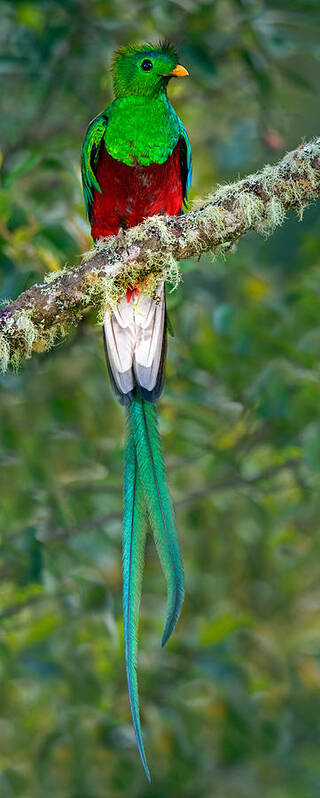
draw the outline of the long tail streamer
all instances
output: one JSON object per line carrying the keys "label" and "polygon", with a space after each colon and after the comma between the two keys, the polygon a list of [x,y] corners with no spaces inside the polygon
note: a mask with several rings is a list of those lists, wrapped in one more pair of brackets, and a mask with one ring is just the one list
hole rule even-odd
{"label": "long tail streamer", "polygon": [[167,580],[167,608],[165,625],[161,641],[163,647],[174,630],[183,603],[184,589],[184,578],[183,567],[174,514],[166,477],[160,436],[158,426],[156,405],[135,396],[129,408],[132,432],[134,436],[139,475],[143,488],[144,498],[161,564]]}
{"label": "long tail streamer", "polygon": [[138,626],[146,533],[146,516],[141,481],[138,471],[138,465],[134,440],[130,427],[130,419],[128,419],[128,426],[125,456],[124,491],[124,510],[122,539],[123,551],[123,601],[124,635],[126,670],[130,705],[134,730],[140,755],[148,780],[150,781],[150,774],[145,755],[140,722],[138,688],[136,671]]}
{"label": "long tail streamer", "polygon": [[157,418],[157,411],[154,404],[135,396],[128,409],[128,425],[125,458],[124,493],[123,542],[123,605],[125,656],[129,698],[134,730],[140,755],[147,777],[151,781],[144,749],[140,720],[137,677],[136,673],[137,653],[137,638],[146,534],[146,510],[148,514],[155,542],[167,582],[167,608],[165,624],[162,639],[162,646],[166,643],[176,625],[182,605],[184,592],[184,579],[183,568],[173,509],[166,478]]}

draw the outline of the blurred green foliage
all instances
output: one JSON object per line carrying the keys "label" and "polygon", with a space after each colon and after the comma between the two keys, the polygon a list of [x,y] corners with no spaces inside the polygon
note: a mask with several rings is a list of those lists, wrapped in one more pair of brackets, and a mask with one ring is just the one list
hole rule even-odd
{"label": "blurred green foliage", "polygon": [[[145,742],[153,778],[148,786],[139,761],[130,718],[123,660],[120,551],[123,415],[112,396],[106,375],[100,332],[92,316],[48,355],[34,357],[19,374],[1,377],[0,632],[0,793],[3,798],[105,798],[132,797],[319,798],[320,632],[319,606],[320,418],[320,259],[319,206],[313,206],[300,224],[293,218],[267,242],[249,235],[226,260],[182,263],[183,283],[168,299],[176,335],[170,342],[166,388],[161,404],[161,426],[185,563],[187,590],[182,617],[172,642],[161,652],[159,644],[165,609],[165,588],[154,546],[149,541],[141,613],[139,677]],[[194,198],[221,181],[243,175],[320,131],[318,88],[320,10],[318,0],[153,0],[29,0],[0,1],[1,144],[0,227],[0,290],[2,299],[13,296],[49,271],[74,262],[89,243],[79,176],[80,149],[87,122],[111,101],[111,88],[107,65],[115,47],[126,42],[167,36],[175,41],[192,78],[170,88],[172,99],[189,132],[194,154]]]}

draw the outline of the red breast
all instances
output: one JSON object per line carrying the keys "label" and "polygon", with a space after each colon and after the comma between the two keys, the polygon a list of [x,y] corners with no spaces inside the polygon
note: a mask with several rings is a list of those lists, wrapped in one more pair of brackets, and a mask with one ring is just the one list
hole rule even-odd
{"label": "red breast", "polygon": [[92,237],[97,240],[100,236],[116,235],[120,227],[125,229],[137,225],[147,217],[160,214],[176,215],[180,213],[183,199],[180,158],[180,142],[178,142],[174,150],[165,163],[158,164],[130,166],[114,159],[107,152],[105,147],[101,147],[101,153],[96,173],[97,180],[101,188],[101,193],[95,190],[91,210]]}

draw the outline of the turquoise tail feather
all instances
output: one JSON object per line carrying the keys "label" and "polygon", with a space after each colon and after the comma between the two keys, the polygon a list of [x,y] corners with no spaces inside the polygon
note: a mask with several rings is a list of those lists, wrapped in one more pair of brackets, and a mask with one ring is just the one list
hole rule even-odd
{"label": "turquoise tail feather", "polygon": [[126,670],[130,705],[134,730],[140,756],[147,778],[151,781],[150,774],[146,759],[142,737],[139,708],[138,688],[136,670],[138,621],[142,579],[146,533],[146,524],[145,509],[141,482],[138,471],[138,465],[134,441],[129,422],[128,426],[125,456],[124,491],[124,510],[122,539],[123,551],[123,601],[124,635]]}
{"label": "turquoise tail feather", "polygon": [[143,400],[139,397],[135,397],[129,407],[131,426],[135,442],[139,474],[143,489],[144,498],[161,564],[167,580],[167,608],[166,619],[161,643],[163,647],[175,628],[183,602],[184,590],[184,577],[182,561],[172,504],[166,478],[161,442],[158,428],[157,411],[154,404]]}

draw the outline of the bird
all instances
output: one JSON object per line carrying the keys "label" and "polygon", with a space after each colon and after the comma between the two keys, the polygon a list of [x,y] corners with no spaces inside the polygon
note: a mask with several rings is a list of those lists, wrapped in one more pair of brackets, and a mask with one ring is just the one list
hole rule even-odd
{"label": "bird", "polygon": [[[164,282],[160,281],[150,297],[143,283],[129,284],[116,307],[106,309],[103,326],[106,359],[111,382],[116,396],[127,412],[123,498],[122,551],[124,645],[128,690],[133,726],[140,756],[147,778],[151,780],[142,737],[136,668],[139,613],[146,537],[149,522],[167,583],[167,607],[162,642],[163,647],[175,628],[182,607],[184,592],[184,572],[173,507],[167,481],[158,424],[156,403],[163,389],[167,344],[167,314]],[[181,66],[175,46],[169,41],[149,44],[123,46],[116,50],[111,65],[114,93],[114,101],[89,123],[82,146],[81,165],[84,200],[94,242],[118,234],[154,215],[180,215],[186,206],[192,173],[191,147],[186,130],[168,98],[167,89],[170,80],[188,76],[188,70]]]}

